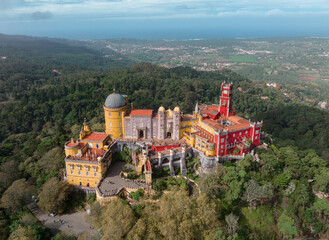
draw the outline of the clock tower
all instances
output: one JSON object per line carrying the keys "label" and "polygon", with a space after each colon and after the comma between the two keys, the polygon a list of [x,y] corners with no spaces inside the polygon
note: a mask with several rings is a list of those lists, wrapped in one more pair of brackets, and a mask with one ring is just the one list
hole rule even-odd
{"label": "clock tower", "polygon": [[222,95],[220,97],[220,112],[221,116],[225,116],[226,117],[230,116],[230,114],[232,107],[232,99],[233,83],[226,84],[224,81],[221,86]]}

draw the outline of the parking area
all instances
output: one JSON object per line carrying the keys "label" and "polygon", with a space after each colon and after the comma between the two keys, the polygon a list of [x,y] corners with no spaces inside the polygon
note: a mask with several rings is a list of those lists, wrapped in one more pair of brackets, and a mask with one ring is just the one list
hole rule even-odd
{"label": "parking area", "polygon": [[47,227],[50,228],[52,233],[56,234],[61,231],[66,231],[70,232],[74,235],[77,236],[83,233],[84,232],[88,232],[92,231],[92,226],[88,223],[85,220],[86,211],[81,211],[67,214],[59,215],[53,217],[48,215],[48,214],[42,212],[40,208],[35,204],[37,203],[32,203],[27,206],[37,219],[38,218],[41,223]]}

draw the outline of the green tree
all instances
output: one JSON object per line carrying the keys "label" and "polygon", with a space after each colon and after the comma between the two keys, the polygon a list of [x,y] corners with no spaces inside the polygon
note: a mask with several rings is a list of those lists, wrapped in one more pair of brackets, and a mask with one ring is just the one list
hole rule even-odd
{"label": "green tree", "polygon": [[314,179],[314,186],[315,190],[324,192],[329,193],[329,168],[322,168],[315,174]]}
{"label": "green tree", "polygon": [[228,188],[227,184],[224,181],[224,177],[226,174],[226,169],[221,166],[217,166],[212,169],[210,173],[200,175],[198,185],[199,183],[200,191],[205,194],[209,197],[215,199],[213,198],[223,197]]}
{"label": "green tree", "polygon": [[259,201],[262,199],[268,198],[272,198],[273,194],[273,187],[269,184],[263,186],[259,186],[259,185],[255,180],[251,179],[252,180],[249,180],[247,187],[243,195],[242,200],[244,200],[248,202],[250,207],[256,207],[257,205],[257,201]]}
{"label": "green tree", "polygon": [[60,181],[56,178],[50,178],[42,187],[42,189],[38,196],[39,200],[38,204],[41,209],[46,212],[50,212],[61,213],[65,211],[66,209],[69,198],[69,196],[72,191],[72,186],[70,185],[65,181]]}
{"label": "green tree", "polygon": [[239,224],[238,223],[239,217],[234,215],[235,214],[231,213],[230,214],[225,216],[225,220],[227,225],[227,230],[228,234],[230,237],[234,237],[236,233],[239,228]]}
{"label": "green tree", "polygon": [[201,239],[210,234],[219,226],[218,218],[220,217],[219,212],[219,205],[217,200],[210,200],[206,195],[202,194],[196,199],[187,196],[189,192],[175,188],[171,192],[165,195],[161,198],[158,211],[154,214],[159,217],[158,228],[162,236],[166,239]]}
{"label": "green tree", "polygon": [[36,230],[27,228],[28,227],[24,227],[20,225],[19,225],[17,229],[12,233],[10,234],[9,239],[10,240],[34,240],[36,239],[35,236],[37,234]]}
{"label": "green tree", "polygon": [[4,208],[8,209],[13,212],[22,209],[27,203],[31,202],[31,197],[35,191],[34,187],[24,179],[21,179],[14,181],[12,185],[5,191],[1,199],[1,206]]}
{"label": "green tree", "polygon": [[283,213],[279,218],[278,221],[278,225],[277,223],[280,232],[285,238],[292,239],[293,236],[297,235],[297,229],[294,225],[294,220],[290,217]]}
{"label": "green tree", "polygon": [[101,217],[100,221],[104,239],[111,239],[118,240],[124,238],[128,234],[130,230],[134,225],[136,221],[136,218],[133,211],[129,205],[122,202],[122,200],[116,200],[110,202],[102,211]]}
{"label": "green tree", "polygon": [[323,225],[329,224],[327,221],[329,218],[329,204],[328,200],[324,198],[322,199],[317,198],[313,205],[316,210],[318,213],[320,217],[321,221]]}

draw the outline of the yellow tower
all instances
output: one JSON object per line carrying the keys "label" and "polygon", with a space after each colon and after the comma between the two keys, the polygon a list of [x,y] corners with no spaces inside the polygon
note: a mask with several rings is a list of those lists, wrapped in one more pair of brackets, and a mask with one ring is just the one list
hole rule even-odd
{"label": "yellow tower", "polygon": [[105,122],[106,128],[106,132],[110,137],[111,139],[116,138],[123,138],[124,136],[124,118],[127,113],[128,108],[127,101],[127,97],[124,97],[118,93],[116,93],[114,88],[114,92],[108,96],[105,102],[104,106]]}

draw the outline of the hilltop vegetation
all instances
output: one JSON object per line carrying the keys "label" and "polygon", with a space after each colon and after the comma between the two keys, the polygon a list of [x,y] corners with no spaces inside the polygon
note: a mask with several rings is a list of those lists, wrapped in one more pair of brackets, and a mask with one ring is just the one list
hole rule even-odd
{"label": "hilltop vegetation", "polygon": [[[44,209],[49,209],[49,192],[61,198],[61,204],[55,207],[58,212],[67,211],[73,204],[70,189],[66,187],[65,194],[60,195],[60,169],[64,167],[63,143],[72,137],[77,137],[85,116],[93,130],[102,131],[104,119],[103,106],[106,97],[114,90],[127,95],[134,108],[152,108],[156,111],[159,106],[173,109],[178,104],[185,113],[191,113],[196,103],[218,103],[221,83],[225,81],[234,83],[233,107],[239,115],[255,120],[264,120],[264,129],[272,138],[274,144],[269,149],[257,151],[261,159],[259,163],[252,161],[250,156],[236,163],[227,163],[207,176],[200,176],[198,180],[202,193],[197,199],[187,197],[186,189],[176,189],[168,195],[159,196],[160,204],[155,206],[147,204],[142,197],[140,205],[133,208],[123,203],[113,203],[114,208],[107,207],[101,211],[99,206],[94,206],[96,227],[112,225],[121,210],[131,217],[127,223],[121,215],[116,225],[119,231],[115,233],[109,228],[104,232],[108,237],[114,234],[132,239],[162,238],[199,239],[263,239],[270,235],[272,239],[288,238],[300,234],[323,237],[328,229],[328,203],[318,199],[313,194],[317,191],[328,193],[329,136],[327,130],[329,113],[310,107],[297,104],[274,89],[266,89],[232,71],[225,69],[214,72],[201,72],[188,67],[165,68],[146,63],[120,68],[124,62],[128,65],[133,62],[124,59],[117,61],[118,55],[107,58],[100,56],[96,45],[93,50],[81,43],[56,40],[0,36],[0,50],[6,49],[8,58],[0,64],[0,118],[0,193],[1,199],[0,228],[1,238],[28,235],[38,239],[49,239],[49,232],[36,223],[27,224],[25,203],[32,200],[25,195],[39,194]],[[17,196],[13,194],[18,187],[25,190]],[[266,102],[259,97],[265,95],[270,97]],[[51,72],[56,67],[62,74]],[[181,211],[183,205],[189,212]],[[267,137],[266,142],[271,143],[271,139]],[[212,220],[206,218],[210,215]],[[172,211],[167,211],[172,206]]]}

